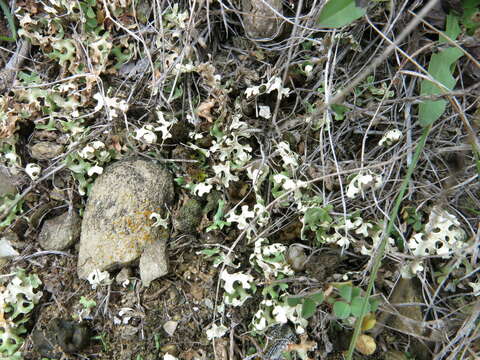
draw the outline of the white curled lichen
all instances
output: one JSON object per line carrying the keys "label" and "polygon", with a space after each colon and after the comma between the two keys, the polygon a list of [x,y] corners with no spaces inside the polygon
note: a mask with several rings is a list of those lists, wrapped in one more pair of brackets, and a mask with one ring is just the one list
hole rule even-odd
{"label": "white curled lichen", "polygon": [[272,177],[274,185],[274,196],[278,197],[282,195],[287,192],[291,194],[286,200],[289,199],[293,200],[298,208],[302,208],[302,194],[301,189],[306,187],[308,185],[305,181],[294,179],[292,179],[284,173],[279,173],[281,174],[276,174]]}
{"label": "white curled lichen", "polygon": [[371,189],[376,189],[380,188],[383,183],[383,180],[381,176],[369,172],[367,173],[360,173],[354,176],[351,180],[347,186],[347,190],[346,194],[348,198],[352,199],[359,195],[359,194],[363,194],[366,190]]}
{"label": "white curled lichen", "polygon": [[456,217],[436,205],[431,211],[428,222],[423,232],[413,235],[408,242],[408,246],[415,256],[421,256],[438,255],[445,259],[449,259],[455,251],[459,250],[465,246],[466,232],[460,227],[460,223]]}
{"label": "white curled lichen", "polygon": [[[3,275],[0,284],[0,358],[5,359],[23,359],[20,350],[25,341],[23,337],[27,332],[26,325],[36,304],[38,304],[43,293],[39,289],[42,283],[36,274],[32,274],[28,275],[25,270],[20,268],[13,274],[7,274]],[[14,275],[15,275],[5,287],[3,284],[5,278]]]}
{"label": "white curled lichen", "polygon": [[38,179],[40,175],[42,170],[40,166],[38,164],[32,163],[26,164],[25,171],[29,177],[33,180],[34,180]]}
{"label": "white curled lichen", "polygon": [[87,280],[90,284],[94,290],[99,286],[101,286],[108,285],[112,283],[112,281],[108,272],[106,271],[103,272],[97,269],[95,269],[87,276]]}
{"label": "white curled lichen", "polygon": [[263,118],[266,119],[270,119],[272,115],[271,116],[271,111],[269,106],[267,106],[261,105],[263,106],[259,106],[259,108],[258,115]]}
{"label": "white curled lichen", "polygon": [[212,168],[216,176],[215,178],[219,180],[222,185],[226,188],[228,188],[230,184],[230,182],[234,182],[239,180],[239,178],[231,173],[230,161],[228,161],[224,164],[220,164],[212,166]]}
{"label": "white curled lichen", "polygon": [[465,241],[467,236],[464,230],[460,227],[460,223],[456,217],[438,206],[435,206],[431,211],[428,222],[425,227],[424,231],[413,235],[408,241],[408,246],[410,250],[416,258],[405,263],[401,270],[402,277],[407,278],[412,278],[424,270],[424,257],[431,256],[440,256],[444,259],[448,259],[457,252],[461,251],[467,244]]}
{"label": "white curled lichen", "polygon": [[166,140],[172,137],[170,131],[172,127],[178,120],[174,118],[170,120],[165,119],[163,112],[159,110],[156,111],[157,117],[157,124],[145,124],[140,128],[135,130],[134,138],[139,141],[149,144],[153,144],[157,142],[158,138],[157,133],[161,133],[161,139]]}
{"label": "white curled lichen", "polygon": [[103,168],[95,164],[95,165],[89,168],[87,172],[88,177],[89,176],[93,176],[95,174],[101,175],[103,172]]}
{"label": "white curled lichen", "polygon": [[154,220],[154,223],[151,225],[154,227],[162,227],[166,229],[167,229],[169,224],[168,219],[169,219],[169,215],[167,214],[165,218],[162,218],[160,214],[153,212],[155,213],[150,214],[149,219]]}
{"label": "white curled lichen", "polygon": [[302,308],[302,304],[298,304],[294,306],[290,306],[279,302],[276,300],[266,299],[261,302],[258,310],[253,316],[251,324],[254,330],[259,331],[264,331],[269,327],[278,324],[284,324],[290,321],[294,324],[297,334],[303,334],[309,322],[301,316]]}
{"label": "white curled lichen", "polygon": [[247,228],[249,225],[250,220],[254,218],[256,216],[255,215],[254,211],[249,210],[247,205],[241,206],[241,210],[240,214],[236,214],[235,209],[232,209],[226,216],[226,220],[231,223],[237,223],[237,227],[239,230],[243,230]]}
{"label": "white curled lichen", "polygon": [[135,130],[135,135],[134,137],[136,140],[144,142],[148,144],[153,144],[157,142],[157,136],[154,131],[154,127],[151,125],[144,125],[144,126],[140,128]]}
{"label": "white curled lichen", "polygon": [[93,141],[85,146],[84,148],[79,151],[78,150],[78,155],[82,158],[87,160],[91,160],[95,158],[96,154],[97,153],[103,149],[105,149],[105,145],[103,142],[99,141]]}
{"label": "white curled lichen", "polygon": [[214,339],[215,338],[220,338],[224,336],[228,330],[228,329],[226,326],[222,325],[211,324],[213,325],[208,329],[206,331],[207,339],[210,340]]}
{"label": "white curled lichen", "polygon": [[94,109],[96,112],[104,108],[108,109],[111,117],[115,118],[119,117],[120,113],[124,114],[128,111],[129,107],[128,103],[124,100],[113,97],[102,96],[104,95],[97,93],[93,95],[93,99],[97,100],[97,104]]}
{"label": "white curled lichen", "polygon": [[246,89],[245,92],[247,99],[251,97],[256,96],[263,94],[268,94],[277,89],[280,98],[287,96],[288,97],[290,93],[290,89],[283,86],[281,77],[273,77],[267,81],[268,82],[257,86],[253,86]]}
{"label": "white curled lichen", "polygon": [[402,133],[401,131],[397,129],[393,129],[386,132],[382,137],[378,144],[380,146],[390,146],[398,142],[402,137]]}
{"label": "white curled lichen", "polygon": [[266,279],[276,279],[279,275],[288,276],[294,276],[294,271],[287,262],[285,256],[287,248],[286,246],[278,243],[268,244],[267,240],[263,238],[260,238],[255,241],[254,250],[253,254],[250,255],[249,261],[254,266],[258,266],[262,271]]}
{"label": "white curled lichen", "polygon": [[290,171],[294,170],[298,168],[299,162],[299,155],[290,149],[290,145],[286,142],[282,141],[276,145],[276,149],[282,160],[282,167],[286,170]]}
{"label": "white curled lichen", "polygon": [[220,161],[225,162],[228,160],[233,168],[241,167],[248,163],[251,159],[252,148],[249,144],[239,142],[241,141],[245,142],[246,139],[250,138],[251,134],[249,131],[250,127],[245,122],[241,121],[241,114],[234,114],[232,117],[231,124],[227,127],[228,134],[214,140],[207,153],[207,157],[213,154],[217,154]]}
{"label": "white curled lichen", "polygon": [[225,268],[220,274],[220,278],[224,283],[224,303],[228,305],[237,306],[241,306],[247,299],[251,297],[256,288],[255,287],[253,282],[254,280],[253,276],[239,272],[230,274]]}
{"label": "white curled lichen", "polygon": [[204,182],[204,183],[195,184],[195,185],[192,191],[194,195],[201,197],[206,194],[210,193],[211,189],[212,191],[213,186],[212,184],[208,184]]}

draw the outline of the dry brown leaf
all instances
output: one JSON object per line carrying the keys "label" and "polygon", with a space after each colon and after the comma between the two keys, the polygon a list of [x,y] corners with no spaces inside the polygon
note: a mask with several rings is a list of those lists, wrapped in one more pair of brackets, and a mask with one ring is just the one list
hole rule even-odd
{"label": "dry brown leaf", "polygon": [[228,360],[228,340],[224,338],[219,338],[221,339],[217,339],[214,341],[215,353],[215,360]]}
{"label": "dry brown leaf", "polygon": [[194,284],[196,283],[192,284],[190,288],[190,292],[195,300],[200,301],[202,300],[204,295],[203,290],[204,290],[203,287],[198,284]]}
{"label": "dry brown leaf", "polygon": [[212,123],[213,119],[211,114],[211,110],[215,105],[215,101],[213,100],[209,100],[200,104],[198,108],[197,109],[197,115],[206,119],[208,122]]}
{"label": "dry brown leaf", "polygon": [[16,129],[16,124],[19,118],[16,111],[10,108],[8,99],[6,96],[0,105],[0,106],[6,116],[2,119],[0,119],[0,139],[7,138],[13,135]]}
{"label": "dry brown leaf", "polygon": [[376,319],[375,314],[371,313],[369,313],[363,318],[362,325],[362,331],[366,331],[371,329],[375,326],[376,322]]}
{"label": "dry brown leaf", "polygon": [[216,88],[218,85],[218,80],[215,76],[215,68],[212,64],[206,63],[201,63],[203,64],[197,65],[196,70],[202,77],[207,85],[212,88]]}
{"label": "dry brown leaf", "polygon": [[304,334],[303,334],[301,335],[300,336],[300,344],[288,344],[286,348],[287,353],[288,352],[293,351],[297,352],[301,359],[306,360],[314,360],[307,356],[307,351],[312,351],[316,348],[317,344],[316,342],[312,341],[308,341],[308,335]]}
{"label": "dry brown leaf", "polygon": [[202,360],[206,358],[205,355],[202,350],[199,350],[203,353],[201,355],[198,351],[191,349],[188,350],[180,354],[180,359],[187,360],[198,360],[202,359]]}

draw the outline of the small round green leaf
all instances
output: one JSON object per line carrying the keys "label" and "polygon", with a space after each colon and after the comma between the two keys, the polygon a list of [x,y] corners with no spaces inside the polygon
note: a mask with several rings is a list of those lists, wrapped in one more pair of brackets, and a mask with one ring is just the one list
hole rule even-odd
{"label": "small round green leaf", "polygon": [[324,300],[324,295],[323,291],[320,291],[320,292],[313,294],[309,297],[311,299],[318,304],[322,303]]}
{"label": "small round green leaf", "polygon": [[339,287],[339,291],[342,298],[343,298],[348,302],[350,302],[352,298],[352,286],[348,285],[341,285],[343,286]]}
{"label": "small round green leaf", "polygon": [[350,304],[347,303],[342,301],[336,301],[333,307],[334,315],[341,319],[345,319],[350,315],[351,311],[351,309]]}
{"label": "small round green leaf", "polygon": [[287,298],[287,304],[292,307],[297,305],[301,303],[303,299],[303,297],[291,297]]}
{"label": "small round green leaf", "polygon": [[339,28],[350,24],[357,19],[361,17],[366,13],[366,9],[361,7],[357,7],[355,0],[330,0],[323,7],[318,20],[318,24],[320,27],[333,28]]}
{"label": "small round green leaf", "polygon": [[315,313],[317,304],[312,300],[308,298],[307,297],[304,301],[302,308],[302,313],[301,315],[304,319],[308,319],[309,318]]}
{"label": "small round green leaf", "polygon": [[376,299],[370,299],[370,305],[371,309],[369,309],[373,312],[375,312],[378,308],[380,304],[380,301]]}
{"label": "small round green leaf", "polygon": [[353,287],[352,290],[352,299],[358,297],[360,295],[361,289],[357,287]]}
{"label": "small round green leaf", "polygon": [[[362,313],[362,311],[361,313],[363,303],[365,299],[364,297],[357,297],[353,299],[351,305],[351,313],[356,317],[360,317]],[[365,313],[371,312],[370,311],[370,304],[368,301],[365,308]]]}

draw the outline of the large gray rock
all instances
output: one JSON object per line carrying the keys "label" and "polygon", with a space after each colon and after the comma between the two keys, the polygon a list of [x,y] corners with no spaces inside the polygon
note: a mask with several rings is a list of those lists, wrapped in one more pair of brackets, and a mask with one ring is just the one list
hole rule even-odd
{"label": "large gray rock", "polygon": [[73,209],[72,211],[68,211],[61,215],[46,221],[45,222],[42,227],[38,240],[42,248],[46,250],[55,250],[59,251],[64,250],[71,246],[80,238],[81,217]]}
{"label": "large gray rock", "polygon": [[[106,168],[104,173],[96,179],[88,200],[83,219],[77,270],[79,277],[85,279],[95,269],[103,271],[125,266],[132,264],[146,251],[159,242],[166,242],[166,237],[161,235],[165,230],[161,227],[152,227],[154,221],[149,217],[153,213],[160,213],[163,217],[166,212],[166,206],[173,201],[173,181],[169,172],[153,162],[140,159],[131,159],[118,162]],[[156,261],[166,263],[165,245],[162,253],[155,251]]]}

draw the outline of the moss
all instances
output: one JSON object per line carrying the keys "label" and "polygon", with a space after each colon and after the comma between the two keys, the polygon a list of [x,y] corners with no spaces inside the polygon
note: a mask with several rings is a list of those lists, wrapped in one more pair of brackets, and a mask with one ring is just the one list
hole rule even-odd
{"label": "moss", "polygon": [[202,216],[202,209],[201,205],[196,199],[190,199],[185,202],[179,210],[177,215],[174,220],[174,224],[176,232],[187,233],[194,233],[198,225],[200,224]]}

